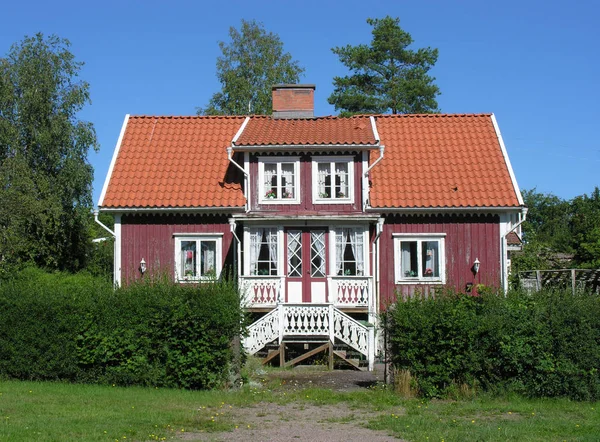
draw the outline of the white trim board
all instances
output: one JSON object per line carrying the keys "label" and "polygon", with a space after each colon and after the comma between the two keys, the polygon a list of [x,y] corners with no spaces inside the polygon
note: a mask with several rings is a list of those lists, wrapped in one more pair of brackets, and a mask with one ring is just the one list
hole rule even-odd
{"label": "white trim board", "polygon": [[130,116],[130,114],[126,114],[124,120],[121,130],[113,155],[105,180],[101,194],[98,203],[98,207],[102,206],[108,186],[118,155]]}
{"label": "white trim board", "polygon": [[520,190],[509,158],[507,152],[501,133],[494,114],[491,114],[491,119],[499,142],[502,152],[513,186],[515,192],[520,205],[524,205],[523,199]]}

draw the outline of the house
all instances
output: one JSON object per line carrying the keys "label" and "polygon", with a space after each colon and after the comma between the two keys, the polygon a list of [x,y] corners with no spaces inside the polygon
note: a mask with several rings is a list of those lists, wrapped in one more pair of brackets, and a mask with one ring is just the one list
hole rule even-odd
{"label": "house", "polygon": [[362,115],[349,118],[314,117],[314,85],[279,85],[273,87],[273,116],[174,117],[126,116],[98,206],[115,217],[115,283],[120,284],[140,278],[143,273],[165,272],[181,283],[198,283],[219,276],[227,266],[237,274],[245,308],[256,318],[244,343],[250,354],[271,346],[270,358],[278,356],[282,364],[294,363],[322,349],[348,360],[338,345],[345,345],[362,355],[372,368],[376,346],[375,327],[379,311],[399,296],[430,295],[444,285],[463,290],[474,283],[506,288],[509,246],[514,249],[526,211],[494,114],[428,115]]}

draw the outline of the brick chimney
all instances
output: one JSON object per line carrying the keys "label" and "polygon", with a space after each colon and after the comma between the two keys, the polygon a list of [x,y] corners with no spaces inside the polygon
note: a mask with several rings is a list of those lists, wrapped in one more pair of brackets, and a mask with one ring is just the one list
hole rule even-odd
{"label": "brick chimney", "polygon": [[273,118],[314,118],[314,98],[315,84],[281,84],[272,86]]}

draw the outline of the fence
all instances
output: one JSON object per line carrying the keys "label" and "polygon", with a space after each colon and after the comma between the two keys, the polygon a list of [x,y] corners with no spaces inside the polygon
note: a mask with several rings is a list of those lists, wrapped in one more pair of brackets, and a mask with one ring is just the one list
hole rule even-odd
{"label": "fence", "polygon": [[584,290],[596,293],[600,293],[600,269],[560,269],[558,270],[536,270],[519,272],[519,279],[524,289],[528,291],[538,291],[544,288],[559,288],[566,289],[570,288],[574,294],[578,290]]}

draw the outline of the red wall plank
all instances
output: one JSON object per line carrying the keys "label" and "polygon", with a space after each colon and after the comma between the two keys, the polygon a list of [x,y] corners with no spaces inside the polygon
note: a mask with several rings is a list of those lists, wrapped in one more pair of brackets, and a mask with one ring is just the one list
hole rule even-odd
{"label": "red wall plank", "polygon": [[[385,222],[383,232],[380,238],[381,262],[380,284],[381,294],[381,309],[390,302],[394,302],[397,294],[404,297],[412,296],[417,292],[427,296],[433,295],[437,286],[422,284],[395,284],[395,276],[394,267],[395,263],[393,233],[445,233],[446,277],[446,286],[463,292],[467,283],[482,284],[499,288],[501,271],[500,250],[499,217],[492,215],[477,216],[463,215],[447,215],[445,216],[388,216]],[[479,259],[481,266],[479,272],[475,277],[471,270],[475,258]]]}
{"label": "red wall plank", "polygon": [[233,236],[230,231],[227,216],[173,215],[123,215],[122,220],[122,238],[121,255],[122,259],[121,274],[123,284],[140,278],[139,264],[142,258],[147,262],[147,275],[156,275],[162,272],[170,278],[174,278],[174,264],[175,242],[173,235],[177,233],[222,233],[222,256],[224,265],[232,265],[232,262],[225,262],[230,252]]}

